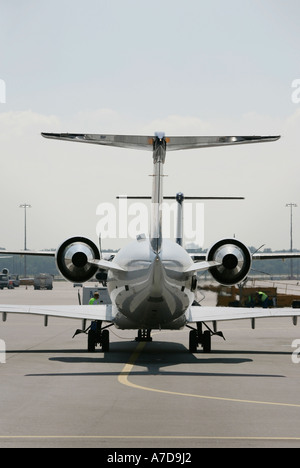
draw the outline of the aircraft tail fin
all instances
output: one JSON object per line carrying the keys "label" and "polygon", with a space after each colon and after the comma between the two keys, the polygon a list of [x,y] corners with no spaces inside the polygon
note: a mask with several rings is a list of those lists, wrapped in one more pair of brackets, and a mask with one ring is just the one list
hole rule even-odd
{"label": "aircraft tail fin", "polygon": [[[42,133],[42,137],[53,139],[86,143],[125,148],[148,150],[153,152],[153,177],[152,200],[152,210],[150,234],[150,241],[152,249],[158,255],[162,244],[162,216],[161,207],[163,200],[163,180],[164,176],[163,171],[167,150],[171,151],[211,147],[253,143],[270,142],[278,140],[281,136],[196,136],[166,137],[163,132],[157,132],[154,137],[150,136],[124,135],[91,134],[47,133]],[[178,209],[177,242],[180,246],[182,243],[182,210],[180,205]]]}

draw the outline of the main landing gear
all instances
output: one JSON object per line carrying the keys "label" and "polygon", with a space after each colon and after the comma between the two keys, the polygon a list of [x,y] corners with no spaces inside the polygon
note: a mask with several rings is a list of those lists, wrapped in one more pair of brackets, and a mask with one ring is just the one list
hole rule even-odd
{"label": "main landing gear", "polygon": [[[223,333],[221,332],[214,331],[209,328],[206,323],[202,322],[197,322],[197,330],[187,325],[191,329],[189,337],[189,351],[192,353],[196,353],[199,345],[201,345],[204,353],[211,353],[211,337],[215,335],[221,336],[225,340]],[[207,329],[203,333],[203,323]]]}
{"label": "main landing gear", "polygon": [[94,321],[96,322],[92,322],[90,329],[88,332],[88,352],[95,352],[96,347],[99,343],[101,347],[103,352],[108,352],[109,350],[109,332],[106,327],[102,328],[102,322],[100,321]]}
{"label": "main landing gear", "polygon": [[80,333],[84,333],[88,335],[88,352],[95,352],[97,344],[100,344],[103,352],[108,352],[110,343],[109,338],[109,333],[108,328],[114,324],[110,324],[102,328],[102,321],[93,321],[88,329],[84,330],[77,330],[74,335],[73,338]]}

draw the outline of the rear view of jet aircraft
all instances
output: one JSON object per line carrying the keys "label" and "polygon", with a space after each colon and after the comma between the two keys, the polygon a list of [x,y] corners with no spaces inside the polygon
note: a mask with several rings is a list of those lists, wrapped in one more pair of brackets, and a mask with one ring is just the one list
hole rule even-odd
{"label": "rear view of jet aircraft", "polygon": [[[119,251],[112,260],[104,259],[94,242],[83,237],[75,237],[65,240],[55,253],[47,252],[46,255],[55,255],[57,266],[60,272],[68,281],[76,283],[89,281],[99,271],[107,270],[107,285],[112,305],[76,306],[20,306],[0,305],[0,311],[6,319],[6,313],[22,313],[83,319],[92,321],[91,326],[82,332],[88,332],[88,351],[94,351],[97,344],[101,345],[103,351],[109,351],[109,327],[113,325],[120,329],[138,329],[137,340],[151,341],[151,330],[158,329],[178,330],[186,326],[190,328],[189,348],[190,352],[195,352],[200,344],[206,353],[211,351],[211,336],[216,335],[223,336],[221,332],[210,329],[208,322],[269,317],[293,317],[294,323],[300,314],[296,309],[258,309],[206,307],[193,306],[198,283],[197,272],[209,270],[216,281],[225,285],[239,284],[246,278],[251,268],[253,258],[272,258],[272,254],[251,254],[247,247],[237,239],[224,239],[217,242],[210,248],[206,257],[200,256],[192,258],[183,247],[179,235],[176,242],[163,238],[162,233],[163,172],[167,151],[267,142],[274,142],[281,137],[269,136],[166,137],[164,133],[157,133],[154,137],[87,134],[65,134],[41,133],[44,138],[153,151],[153,179],[151,220],[149,237],[141,236]],[[45,252],[8,252],[34,255],[41,255]],[[178,233],[182,232],[182,220],[178,216]],[[295,254],[287,254],[280,256],[285,258],[300,256]]]}

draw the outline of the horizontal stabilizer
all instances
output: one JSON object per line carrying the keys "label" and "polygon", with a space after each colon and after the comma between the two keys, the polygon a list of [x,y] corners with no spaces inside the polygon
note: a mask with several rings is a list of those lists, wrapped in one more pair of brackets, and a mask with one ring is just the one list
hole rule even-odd
{"label": "horizontal stabilizer", "polygon": [[[245,198],[243,197],[194,197],[184,196],[184,200],[245,200]],[[152,196],[130,196],[124,195],[122,196],[117,196],[116,199],[141,200],[151,200]],[[176,200],[176,196],[164,196],[163,199],[166,200]]]}
{"label": "horizontal stabilizer", "polygon": [[94,144],[117,147],[136,149],[141,149],[146,150],[153,151],[153,137],[141,136],[119,135],[85,134],[54,133],[42,133],[42,136],[49,139],[56,139],[60,140],[78,142]]}
{"label": "horizontal stabilizer", "polygon": [[[69,141],[86,143],[117,147],[148,150],[152,152],[155,138],[151,136],[125,135],[88,134],[52,133],[42,133],[42,136],[49,139],[55,139]],[[184,136],[176,137],[165,137],[166,146],[166,150],[170,151],[190,149],[209,147],[266,142],[270,142],[278,140],[281,136],[194,136]]]}
{"label": "horizontal stabilizer", "polygon": [[167,149],[170,151],[200,148],[232,145],[241,144],[268,142],[277,141],[281,136],[200,136],[192,137],[186,136],[188,137],[170,137],[168,142]]}

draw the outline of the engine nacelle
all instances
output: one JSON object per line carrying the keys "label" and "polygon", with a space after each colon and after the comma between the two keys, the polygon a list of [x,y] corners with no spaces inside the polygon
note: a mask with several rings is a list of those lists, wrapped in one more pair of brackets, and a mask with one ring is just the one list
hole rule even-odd
{"label": "engine nacelle", "polygon": [[218,242],[212,246],[207,255],[207,261],[215,261],[222,264],[209,270],[215,280],[221,284],[226,285],[233,285],[242,282],[247,276],[251,268],[252,262],[251,254],[248,248],[241,242],[235,239],[225,239]]}
{"label": "engine nacelle", "polygon": [[100,255],[99,250],[92,241],[83,237],[72,237],[74,238],[67,239],[58,249],[56,253],[56,261],[57,267],[60,272],[68,281],[82,283],[90,280],[95,275],[98,270],[98,267],[88,263],[89,260],[100,259]]}

